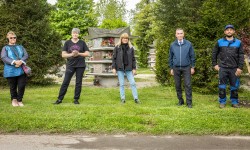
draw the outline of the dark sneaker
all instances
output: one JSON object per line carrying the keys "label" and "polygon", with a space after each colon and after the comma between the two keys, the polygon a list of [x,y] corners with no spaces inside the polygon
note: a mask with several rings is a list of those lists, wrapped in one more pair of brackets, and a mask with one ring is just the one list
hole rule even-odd
{"label": "dark sneaker", "polygon": [[184,102],[179,102],[177,105],[179,106],[184,105]]}
{"label": "dark sneaker", "polygon": [[140,104],[140,101],[137,99],[135,99],[135,103],[138,104]]}
{"label": "dark sneaker", "polygon": [[225,108],[226,105],[225,104],[221,104],[220,103],[219,108]]}
{"label": "dark sneaker", "polygon": [[58,104],[62,103],[62,100],[58,100],[53,104]]}
{"label": "dark sneaker", "polygon": [[187,106],[188,108],[192,108],[192,104],[188,104]]}
{"label": "dark sneaker", "polygon": [[74,100],[74,104],[80,104],[78,100]]}
{"label": "dark sneaker", "polygon": [[232,104],[232,107],[236,108],[240,108],[241,107],[237,104]]}
{"label": "dark sneaker", "polygon": [[121,99],[121,103],[125,104],[124,103],[126,102],[125,99]]}

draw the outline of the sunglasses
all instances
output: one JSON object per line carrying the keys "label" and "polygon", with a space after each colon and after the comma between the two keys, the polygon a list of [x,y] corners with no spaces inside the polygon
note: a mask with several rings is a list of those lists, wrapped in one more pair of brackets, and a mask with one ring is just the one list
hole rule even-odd
{"label": "sunglasses", "polygon": [[16,37],[9,37],[9,39],[16,39]]}

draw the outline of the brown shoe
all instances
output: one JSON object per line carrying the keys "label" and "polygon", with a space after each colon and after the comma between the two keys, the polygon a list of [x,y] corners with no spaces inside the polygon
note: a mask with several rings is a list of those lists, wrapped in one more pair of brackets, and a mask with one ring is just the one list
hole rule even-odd
{"label": "brown shoe", "polygon": [[12,102],[12,106],[15,107],[19,106],[17,100],[18,99],[13,99]]}
{"label": "brown shoe", "polygon": [[25,105],[21,102],[17,102],[17,104],[21,107],[23,107]]}
{"label": "brown shoe", "polygon": [[221,108],[225,108],[225,104],[220,104],[219,107]]}
{"label": "brown shoe", "polygon": [[240,108],[241,107],[237,104],[232,104],[232,107],[236,108]]}

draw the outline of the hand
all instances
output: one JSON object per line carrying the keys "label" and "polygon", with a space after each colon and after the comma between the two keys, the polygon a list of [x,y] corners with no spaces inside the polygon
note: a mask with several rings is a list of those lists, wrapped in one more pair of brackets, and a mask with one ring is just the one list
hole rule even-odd
{"label": "hand", "polygon": [[215,68],[214,69],[217,71],[219,71],[220,67],[217,65],[213,67]]}
{"label": "hand", "polygon": [[23,62],[19,60],[17,60],[13,63],[15,63],[15,67],[17,67],[17,68],[21,66]]}
{"label": "hand", "polygon": [[113,74],[116,75],[116,69],[112,69]]}
{"label": "hand", "polygon": [[237,69],[235,73],[236,76],[240,76],[242,72],[242,70],[238,68]]}
{"label": "hand", "polygon": [[172,75],[174,75],[174,72],[172,68],[170,71],[171,76]]}
{"label": "hand", "polygon": [[73,50],[72,55],[73,53],[73,57],[77,57],[79,54],[80,53],[76,50]]}
{"label": "hand", "polygon": [[136,70],[134,68],[132,71],[133,75],[136,75]]}
{"label": "hand", "polygon": [[195,69],[193,68],[191,68],[191,74],[192,76],[195,72]]}

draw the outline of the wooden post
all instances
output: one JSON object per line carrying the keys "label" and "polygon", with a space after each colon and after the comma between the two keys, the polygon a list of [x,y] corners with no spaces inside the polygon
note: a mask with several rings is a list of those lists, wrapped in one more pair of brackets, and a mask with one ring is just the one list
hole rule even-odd
{"label": "wooden post", "polygon": [[250,69],[249,60],[248,62],[249,58],[247,55],[244,55],[246,65],[248,70],[249,75],[250,77]]}

